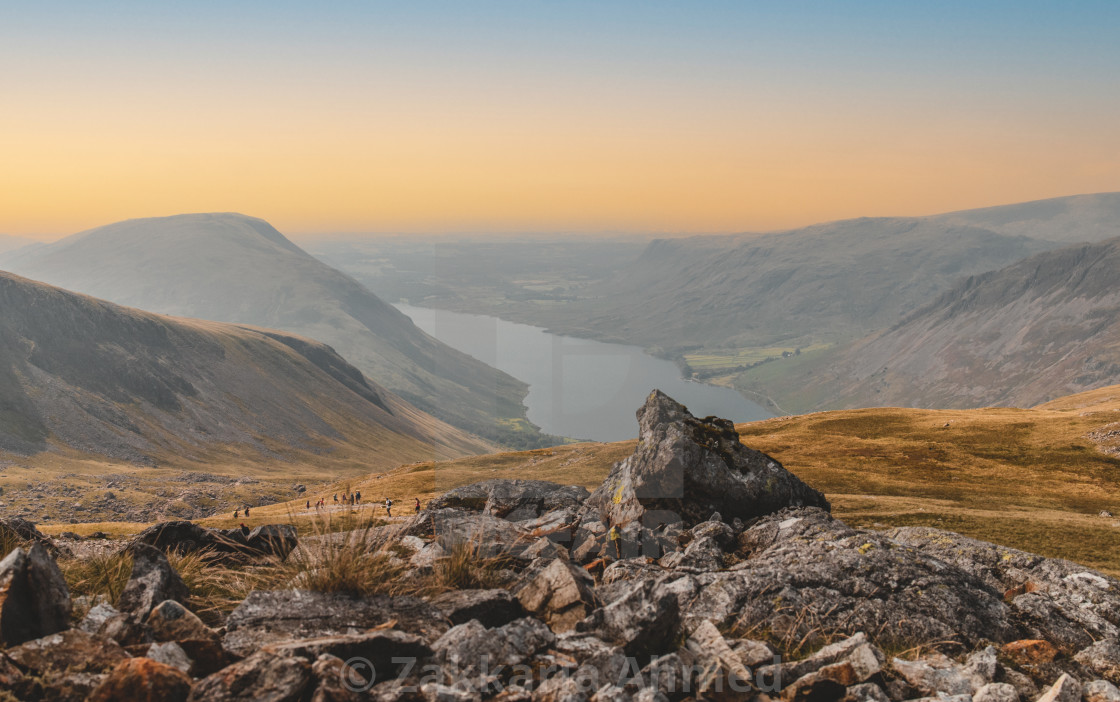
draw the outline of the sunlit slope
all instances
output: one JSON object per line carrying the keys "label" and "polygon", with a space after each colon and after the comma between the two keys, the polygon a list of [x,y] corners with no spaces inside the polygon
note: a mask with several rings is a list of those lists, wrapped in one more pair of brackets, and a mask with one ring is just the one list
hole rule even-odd
{"label": "sunlit slope", "polygon": [[326,343],[371,378],[424,411],[482,436],[512,441],[510,426],[520,426],[525,414],[521,401],[527,389],[521,382],[447,346],[422,332],[406,317],[351,278],[310,256],[262,219],[227,213],[130,220],[87,231],[49,245],[0,257],[0,267],[25,276],[122,304],[162,313],[261,326],[296,333]]}
{"label": "sunlit slope", "polygon": [[[770,454],[811,485],[826,492],[838,517],[859,526],[932,525],[1018,548],[1065,558],[1120,574],[1120,519],[1097,516],[1104,509],[1120,515],[1120,458],[1103,451],[1096,438],[1120,427],[1120,390],[1119,386],[1068,398],[1034,409],[928,410],[886,408],[824,412],[737,425],[744,443]],[[396,514],[411,512],[415,496],[425,500],[452,487],[490,478],[536,478],[597,487],[613,463],[632,453],[633,441],[607,444],[584,444],[404,466],[389,472],[337,484],[322,491],[330,503],[334,493],[350,488],[361,491],[366,502],[394,499]],[[296,503],[265,507],[254,513],[261,521],[306,513]]]}

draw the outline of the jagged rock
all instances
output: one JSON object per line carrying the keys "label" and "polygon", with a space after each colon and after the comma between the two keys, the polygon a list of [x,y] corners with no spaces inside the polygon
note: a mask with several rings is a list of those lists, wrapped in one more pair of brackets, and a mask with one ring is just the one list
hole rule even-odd
{"label": "jagged rock", "polygon": [[562,559],[554,560],[518,591],[517,598],[524,610],[545,621],[554,632],[572,631],[578,622],[586,617],[595,608],[594,580],[585,570]]}
{"label": "jagged rock", "polygon": [[735,540],[736,533],[732,527],[721,521],[714,521],[710,520],[702,523],[683,533],[682,537],[691,543],[694,539],[709,538],[714,539],[719,548],[725,550],[732,546]]}
{"label": "jagged rock", "polygon": [[170,600],[186,603],[190,595],[189,590],[162,551],[147,544],[139,543],[132,548],[133,564],[130,577],[121,594],[117,606],[121,612],[133,614],[141,618],[147,617],[154,607],[163,601]]}
{"label": "jagged rock", "polygon": [[888,535],[897,542],[916,547],[979,578],[992,589],[1011,594],[1016,619],[1037,633],[1036,638],[1046,639],[1071,654],[1090,645],[1097,640],[1120,637],[1120,624],[1112,614],[1120,610],[1120,581],[1066,560],[1049,558],[927,527],[908,527],[891,530]]}
{"label": "jagged rock", "polygon": [[166,600],[153,608],[147,619],[147,624],[151,629],[157,641],[208,640],[218,642],[218,635],[207,626],[194,614],[177,601],[173,600]]}
{"label": "jagged rock", "polygon": [[344,660],[360,659],[371,664],[379,677],[395,677],[405,658],[415,661],[430,656],[433,650],[416,635],[394,630],[377,630],[362,633],[314,638],[269,645],[262,650],[276,653],[282,656],[293,656],[313,660],[328,655]]}
{"label": "jagged rock", "polygon": [[88,611],[77,627],[85,631],[92,634],[97,633],[106,621],[120,613],[116,608],[107,603],[99,603]]}
{"label": "jagged rock", "polygon": [[1082,691],[1084,702],[1120,702],[1120,692],[1114,684],[1104,680],[1096,680],[1085,685]]}
{"label": "jagged rock", "polygon": [[249,552],[264,555],[274,556],[282,560],[298,545],[298,535],[295,527],[287,524],[270,524],[259,526],[253,529],[247,539],[246,545]]}
{"label": "jagged rock", "polygon": [[151,644],[145,654],[146,657],[187,673],[192,669],[192,662],[182,647],[177,642],[169,641],[170,642],[155,643]]}
{"label": "jagged rock", "polygon": [[683,551],[675,551],[661,558],[658,564],[667,569],[696,573],[720,571],[724,565],[724,554],[717,541],[709,536],[703,536],[691,541]]}
{"label": "jagged rock", "polygon": [[143,530],[130,541],[127,550],[132,551],[142,544],[154,547],[162,551],[183,554],[207,550],[221,550],[223,540],[214,531],[184,520],[158,523]]}
{"label": "jagged rock", "polygon": [[601,581],[602,585],[608,586],[620,583],[625,586],[635,580],[652,578],[662,575],[667,571],[659,565],[643,557],[619,560],[611,563],[603,570]]}
{"label": "jagged rock", "polygon": [[[829,644],[804,659],[782,663],[780,662],[764,666],[759,671],[764,677],[788,683],[815,672],[829,665],[839,663],[850,656],[859,649],[869,645],[867,637],[862,631],[851,637]],[[880,655],[874,655],[878,661]]]}
{"label": "jagged rock", "polygon": [[130,646],[148,644],[156,640],[150,628],[138,615],[131,613],[117,613],[107,618],[95,633],[99,636],[110,639],[123,646]]}
{"label": "jagged rock", "polygon": [[508,590],[500,589],[479,590],[475,589],[449,591],[433,598],[430,602],[444,614],[452,624],[462,624],[475,618],[487,628],[501,626],[524,616],[525,612],[520,602],[511,595]]}
{"label": "jagged rock", "polygon": [[1113,683],[1120,684],[1120,644],[1114,639],[1107,639],[1095,643],[1076,654],[1074,660],[1083,665],[1094,673]]}
{"label": "jagged rock", "polygon": [[1050,689],[1039,698],[1038,702],[1078,702],[1081,700],[1082,692],[1080,683],[1068,674],[1063,674],[1053,685]]}
{"label": "jagged rock", "polygon": [[195,684],[188,699],[192,702],[231,702],[243,700],[247,702],[298,702],[312,683],[311,663],[303,658],[278,655],[272,652],[260,651],[209,676]]}
{"label": "jagged rock", "polygon": [[1006,643],[1002,647],[1003,654],[1021,665],[1037,665],[1053,662],[1060,653],[1056,647],[1048,641],[1037,639],[1023,639]]}
{"label": "jagged rock", "polygon": [[639,442],[634,454],[613,467],[606,480],[586,501],[587,514],[609,524],[623,524],[639,521],[650,527],[662,522],[683,521],[687,527],[706,521],[717,511],[727,519],[747,519],[771,513],[784,507],[808,505],[829,508],[822,493],[807,486],[771,457],[742,445],[732,423],[718,418],[695,419],[684,407],[656,389],[637,413],[640,430]]}
{"label": "jagged rock", "polygon": [[518,524],[490,515],[451,509],[425,510],[409,527],[408,534],[434,539],[446,553],[451,553],[455,548],[471,548],[472,555],[478,558],[504,557],[527,562],[532,560],[532,556],[525,556],[524,551],[536,540],[532,533]]}
{"label": "jagged rock", "polygon": [[776,655],[773,649],[764,642],[746,639],[741,639],[730,642],[733,650],[743,665],[753,670],[762,666],[774,664]]}
{"label": "jagged rock", "polygon": [[308,638],[358,633],[394,621],[397,629],[417,634],[428,640],[433,640],[448,630],[449,623],[440,611],[424,601],[409,597],[370,596],[357,597],[341,593],[326,593],[298,590],[284,591],[253,591],[227,618],[223,647],[236,655],[248,655],[270,644]]}
{"label": "jagged rock", "polygon": [[861,631],[883,632],[879,637],[900,641],[942,641],[955,639],[970,645],[983,639],[1006,641],[1016,638],[1018,630],[1007,602],[975,577],[917,549],[903,547],[878,532],[853,530],[817,508],[790,509],[759,519],[747,532],[758,545],[748,559],[722,572],[696,575],[700,591],[682,614],[687,623],[709,618],[718,625],[735,624],[744,628],[761,627],[798,640],[806,636],[812,639],[814,628],[850,634]]}
{"label": "jagged rock", "polygon": [[487,629],[475,620],[454,627],[436,641],[432,647],[438,660],[455,670],[462,676],[471,676],[485,670],[493,670],[505,665],[507,675],[512,675],[511,667],[524,663],[539,651],[551,645],[557,638],[542,622],[532,618],[523,618],[494,629]]}
{"label": "jagged rock", "polygon": [[969,677],[974,691],[978,690],[985,685],[996,681],[1002,667],[998,660],[996,649],[991,645],[970,654],[966,659],[964,667],[965,674]]}
{"label": "jagged rock", "polygon": [[29,549],[15,548],[0,561],[0,643],[11,646],[67,629],[70,623],[71,601],[65,580],[57,565],[42,544],[34,541]]}
{"label": "jagged rock", "polygon": [[590,698],[590,702],[631,702],[631,696],[622,688],[611,683],[607,683],[597,690]]}
{"label": "jagged rock", "polygon": [[937,697],[941,694],[948,695],[972,695],[972,683],[963,669],[942,654],[932,654],[922,659],[908,661],[896,658],[892,660],[892,667],[910,686],[921,694],[930,697]]}
{"label": "jagged rock", "polygon": [[424,546],[409,559],[410,566],[419,570],[434,567],[440,560],[448,555],[446,551],[440,543],[434,541]]}
{"label": "jagged rock", "polygon": [[534,519],[545,513],[565,507],[579,507],[591,493],[581,486],[564,486],[547,481],[511,479],[492,479],[454,489],[433,500],[427,507],[431,510],[450,508],[475,511],[515,521]]}
{"label": "jagged rock", "polygon": [[973,702],[1019,702],[1019,694],[1017,690],[1014,686],[1007,683],[989,683],[980,687],[973,696]]}
{"label": "jagged rock", "polygon": [[745,692],[753,690],[753,675],[727,641],[711,622],[705,621],[695,628],[684,645],[704,665],[704,671],[697,683],[697,692],[706,697],[723,698],[721,693],[738,692]]}
{"label": "jagged rock", "polygon": [[883,689],[877,685],[872,683],[865,683],[849,687],[840,702],[890,702],[890,699]]}
{"label": "jagged rock", "polygon": [[674,649],[680,620],[680,607],[676,593],[667,586],[669,580],[663,578],[654,580],[646,580],[634,585],[622,596],[605,607],[596,610],[577,624],[576,631],[593,633],[602,639],[623,647],[627,654],[634,656],[669,652]]}
{"label": "jagged rock", "polygon": [[125,699],[131,702],[184,702],[190,693],[192,681],[190,677],[180,670],[157,661],[146,658],[132,658],[117,665],[91,694],[88,702],[118,702]]}
{"label": "jagged rock", "polygon": [[683,691],[696,688],[694,674],[699,667],[693,655],[685,649],[683,649],[652,659],[640,672],[636,679],[628,680],[625,689],[635,692],[635,700],[647,691],[659,693],[663,695],[667,693],[677,695]]}
{"label": "jagged rock", "polygon": [[53,671],[99,673],[107,671],[130,656],[112,640],[89,634],[79,629],[70,629],[26,642],[8,650],[6,655],[24,670],[40,675]]}
{"label": "jagged rock", "polygon": [[314,681],[315,689],[310,698],[310,702],[358,702],[366,698],[358,693],[365,688],[363,677],[354,677],[357,673],[338,657],[327,654],[322,654],[312,663],[312,674]]}
{"label": "jagged rock", "polygon": [[583,680],[596,681],[600,683],[592,689],[597,689],[604,684],[617,683],[627,671],[629,662],[622,649],[606,642],[593,635],[573,632],[558,635],[554,646],[555,650],[570,657],[579,663],[577,674]]}
{"label": "jagged rock", "polygon": [[65,549],[56,544],[51,538],[39,531],[34,523],[22,518],[16,517],[0,521],[0,536],[6,531],[15,536],[18,540],[27,542],[28,546],[37,543],[41,544],[50,554],[55,555],[62,553]]}

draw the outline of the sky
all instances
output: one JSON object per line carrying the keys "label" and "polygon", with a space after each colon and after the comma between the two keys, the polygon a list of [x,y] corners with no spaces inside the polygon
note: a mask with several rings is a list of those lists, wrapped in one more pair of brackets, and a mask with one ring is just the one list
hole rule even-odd
{"label": "sky", "polygon": [[0,233],[50,238],[129,218],[209,211],[235,211],[265,218],[287,234],[345,233],[728,232],[772,230],[855,216],[917,215],[1120,188],[1120,2],[866,2],[625,2],[284,2],[43,2],[0,4]]}

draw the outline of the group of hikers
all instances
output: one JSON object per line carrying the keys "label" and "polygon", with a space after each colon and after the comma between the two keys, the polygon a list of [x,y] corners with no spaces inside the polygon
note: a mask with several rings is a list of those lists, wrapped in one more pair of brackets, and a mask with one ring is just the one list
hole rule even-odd
{"label": "group of hikers", "polygon": [[[333,501],[335,505],[355,506],[361,504],[361,495],[360,490],[352,493],[344,493],[341,500],[336,492],[333,496]],[[383,503],[388,517],[392,517],[393,500],[387,497]],[[236,509],[233,515],[234,519],[240,519],[243,510],[245,518],[250,516],[250,507],[246,506],[244,510]],[[326,498],[324,497],[317,500],[315,504],[315,509],[319,510],[326,507]],[[419,514],[422,508],[420,499],[417,497],[414,504],[415,513]],[[312,506],[309,498],[306,502],[306,509],[310,510]]]}

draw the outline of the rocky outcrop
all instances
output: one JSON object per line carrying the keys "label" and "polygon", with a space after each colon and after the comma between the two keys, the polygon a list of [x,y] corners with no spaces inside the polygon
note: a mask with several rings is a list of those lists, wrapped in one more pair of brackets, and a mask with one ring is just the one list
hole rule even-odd
{"label": "rocky outcrop", "polygon": [[68,587],[56,563],[41,543],[35,541],[27,551],[20,548],[13,549],[0,563],[0,642],[12,646],[69,628],[71,605]]}
{"label": "rocky outcrop", "polygon": [[429,503],[428,509],[439,509],[450,508],[480,512],[513,521],[519,521],[536,518],[545,513],[565,507],[575,507],[581,505],[591,493],[581,486],[564,486],[541,480],[493,479],[454,489]]}
{"label": "rocky outcrop", "polygon": [[158,604],[167,600],[174,600],[186,604],[190,594],[188,589],[177,572],[173,569],[164,553],[159,549],[140,543],[132,547],[133,563],[131,575],[122,592],[117,605],[120,611],[134,615],[142,621]]}
{"label": "rocky outcrop", "polygon": [[142,545],[149,545],[162,551],[181,554],[194,553],[207,553],[218,560],[234,560],[259,558],[269,556],[285,559],[298,543],[298,537],[294,526],[286,524],[269,524],[255,527],[247,537],[238,530],[215,530],[206,528],[189,521],[171,521],[153,525],[133,537],[126,550],[134,552]]}
{"label": "rocky outcrop", "polygon": [[808,486],[769,456],[742,445],[732,422],[714,417],[696,419],[684,407],[656,389],[637,412],[640,430],[638,446],[635,453],[614,467],[605,482],[585,502],[589,511],[607,524],[626,524],[639,521],[650,527],[660,523],[682,521],[688,526],[706,521],[716,512],[725,520],[756,518],[789,506],[814,506],[828,509],[828,502],[820,492]]}

